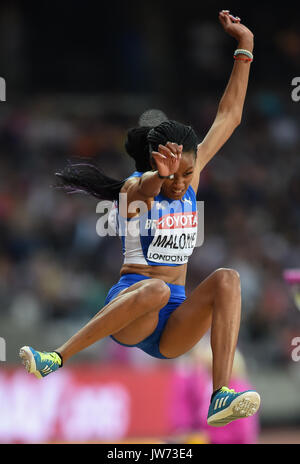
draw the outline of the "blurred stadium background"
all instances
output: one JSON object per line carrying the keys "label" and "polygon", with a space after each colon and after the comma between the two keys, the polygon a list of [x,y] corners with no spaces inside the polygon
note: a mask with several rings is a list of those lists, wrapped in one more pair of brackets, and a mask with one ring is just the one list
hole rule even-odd
{"label": "blurred stadium background", "polygon": [[[0,381],[0,443],[88,442],[213,443],[300,443],[300,363],[292,359],[292,340],[300,335],[300,314],[282,275],[285,268],[300,268],[300,159],[299,104],[291,99],[291,80],[299,74],[300,50],[300,21],[292,7],[270,9],[270,4],[233,2],[155,1],[148,2],[112,0],[96,8],[94,2],[2,1],[0,7],[0,74],[6,81],[6,102],[0,102],[0,336],[6,340],[6,362],[1,362]],[[169,118],[193,125],[201,140],[210,126],[231,71],[236,42],[224,33],[218,22],[218,10],[228,8],[255,33],[254,57],[242,124],[203,173],[197,199],[205,202],[205,243],[193,253],[188,272],[187,293],[218,267],[233,267],[241,274],[243,313],[233,383],[253,386],[261,393],[262,405],[259,416],[219,430],[206,427],[205,422],[210,392],[209,343],[206,339],[188,355],[171,362],[155,360],[134,349],[124,349],[107,338],[73,358],[63,370],[41,382],[27,375],[19,363],[18,350],[24,344],[47,350],[58,346],[73,334],[101,308],[107,291],[117,281],[122,260],[120,241],[113,237],[99,237],[96,233],[96,199],[78,195],[66,195],[52,188],[55,172],[70,160],[92,160],[112,176],[122,179],[134,169],[124,150],[125,130],[138,124],[139,116],[149,108],[160,108]]]}

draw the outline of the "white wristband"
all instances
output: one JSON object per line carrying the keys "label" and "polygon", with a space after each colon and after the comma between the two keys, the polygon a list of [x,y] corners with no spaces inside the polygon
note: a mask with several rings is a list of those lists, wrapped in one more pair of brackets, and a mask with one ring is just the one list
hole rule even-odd
{"label": "white wristband", "polygon": [[240,54],[243,54],[247,56],[251,59],[253,60],[253,55],[250,51],[243,49],[236,49],[234,53],[234,56],[236,56]]}

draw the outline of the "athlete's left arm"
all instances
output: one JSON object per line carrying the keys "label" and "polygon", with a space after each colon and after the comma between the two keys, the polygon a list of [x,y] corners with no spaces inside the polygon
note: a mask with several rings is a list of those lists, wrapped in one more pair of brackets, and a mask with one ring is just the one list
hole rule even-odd
{"label": "athlete's left arm", "polygon": [[[243,109],[248,83],[251,62],[235,60],[230,78],[224,93],[220,101],[216,117],[210,129],[202,142],[198,145],[197,154],[197,159],[191,184],[194,190],[197,192],[201,172],[206,165],[220,149],[230,137],[241,121]],[[219,19],[224,29],[227,33],[235,38],[238,42],[237,48],[247,50],[253,52],[253,34],[250,30],[240,23],[240,19],[234,17],[226,11],[219,14]],[[238,58],[246,59],[246,55],[239,55]]]}

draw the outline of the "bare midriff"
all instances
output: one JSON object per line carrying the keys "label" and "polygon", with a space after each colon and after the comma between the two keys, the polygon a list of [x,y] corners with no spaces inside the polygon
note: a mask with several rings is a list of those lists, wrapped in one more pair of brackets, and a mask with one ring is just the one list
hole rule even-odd
{"label": "bare midriff", "polygon": [[124,264],[121,268],[120,275],[131,274],[131,273],[143,275],[147,277],[160,279],[167,283],[178,285],[185,285],[187,269],[187,264],[182,265],[178,266],[157,266],[134,264]]}

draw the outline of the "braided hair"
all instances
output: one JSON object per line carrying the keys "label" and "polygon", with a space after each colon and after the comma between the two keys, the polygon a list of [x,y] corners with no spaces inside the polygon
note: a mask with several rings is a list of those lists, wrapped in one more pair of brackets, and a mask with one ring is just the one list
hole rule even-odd
{"label": "braided hair", "polygon": [[[187,126],[176,121],[166,120],[155,127],[145,126],[130,129],[127,134],[125,145],[126,152],[130,157],[134,159],[136,170],[140,172],[145,172],[153,170],[151,163],[151,151],[158,151],[159,144],[165,145],[169,141],[183,146],[183,152],[193,152],[196,157],[198,139],[196,134],[191,126]],[[95,165],[86,163],[79,163],[75,164],[70,164],[61,171],[56,173],[62,184],[55,186],[61,188],[70,193],[79,192],[89,194],[97,198],[108,200],[115,200],[119,198],[119,193],[126,180],[117,180],[107,176]],[[155,160],[152,161],[155,166]]]}

